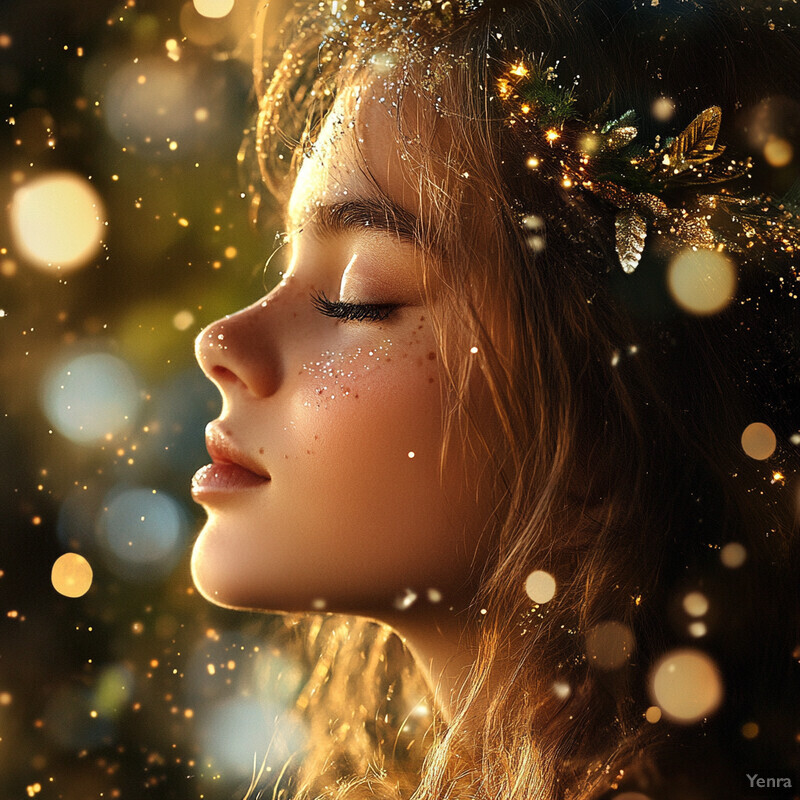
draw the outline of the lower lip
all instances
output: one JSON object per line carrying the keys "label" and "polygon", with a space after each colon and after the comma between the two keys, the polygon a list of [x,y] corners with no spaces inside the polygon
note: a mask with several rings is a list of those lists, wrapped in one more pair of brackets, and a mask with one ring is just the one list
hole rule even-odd
{"label": "lower lip", "polygon": [[228,463],[217,463],[207,465],[198,470],[192,480],[192,495],[197,499],[205,499],[213,495],[231,493],[263,486],[270,482],[270,479],[254,473],[236,464]]}

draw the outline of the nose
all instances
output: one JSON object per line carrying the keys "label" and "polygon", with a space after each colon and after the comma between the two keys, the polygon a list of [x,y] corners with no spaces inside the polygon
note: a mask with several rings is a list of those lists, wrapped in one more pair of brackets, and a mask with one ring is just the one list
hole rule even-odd
{"label": "nose", "polygon": [[195,352],[196,358],[205,375],[216,384],[224,395],[238,386],[257,398],[267,397],[275,393],[282,381],[283,373],[278,339],[274,334],[273,312],[270,306],[274,303],[274,290],[267,297],[231,315],[221,318],[204,329],[195,339]]}

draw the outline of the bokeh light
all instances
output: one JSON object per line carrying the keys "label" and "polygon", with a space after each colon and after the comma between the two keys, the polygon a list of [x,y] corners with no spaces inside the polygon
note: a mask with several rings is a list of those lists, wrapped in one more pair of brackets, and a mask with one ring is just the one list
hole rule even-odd
{"label": "bokeh light", "polygon": [[759,733],[759,727],[757,723],[753,722],[747,722],[742,725],[741,732],[743,737],[747,739],[753,739],[757,737]]}
{"label": "bokeh light", "polygon": [[683,607],[687,614],[691,616],[698,617],[702,616],[707,613],[709,606],[708,600],[704,594],[698,591],[693,591],[686,594],[683,599]]}
{"label": "bokeh light", "polygon": [[765,160],[773,167],[782,167],[788,165],[793,160],[793,149],[791,143],[783,138],[775,137],[770,137],[766,143],[763,151]]}
{"label": "bokeh light", "polygon": [[671,119],[675,111],[675,105],[673,101],[666,97],[658,97],[651,106],[651,112],[654,118],[661,122],[666,122]]}
{"label": "bokeh light", "polygon": [[734,297],[738,279],[735,265],[724,254],[713,250],[696,250],[686,249],[678,253],[670,262],[667,273],[667,284],[670,294],[677,305],[689,313],[702,316],[717,313],[726,307]]}
{"label": "bokeh light", "polygon": [[93,570],[86,558],[76,553],[65,553],[54,562],[51,572],[51,581],[55,590],[65,597],[76,598],[83,596],[89,591],[93,578]]}
{"label": "bokeh light", "polygon": [[[110,132],[119,143],[136,150],[147,147],[148,152],[168,155],[177,151],[182,138],[195,124],[194,114],[197,102],[197,93],[193,90],[189,74],[183,64],[171,60],[152,57],[125,64],[117,69],[108,81],[105,96],[106,123]],[[178,148],[170,150],[169,145],[173,142],[178,143]]]}
{"label": "bokeh light", "polygon": [[160,579],[171,572],[183,552],[186,536],[187,522],[185,513],[179,502],[165,492],[143,488],[117,488],[110,493],[98,523],[99,539],[105,550],[111,568],[121,577],[134,581]]}
{"label": "bokeh light", "polygon": [[180,27],[187,40],[200,47],[212,47],[224,39],[228,32],[226,23],[228,22],[228,18],[214,18],[205,16],[199,13],[193,2],[187,0],[181,8],[179,17]]}
{"label": "bokeh light", "polygon": [[662,714],[661,709],[657,706],[651,706],[647,708],[645,713],[645,717],[647,721],[653,724],[657,723],[661,720]]}
{"label": "bokeh light", "polygon": [[717,666],[708,655],[698,650],[688,648],[670,652],[655,664],[650,677],[650,689],[652,698],[669,720],[681,723],[691,723],[699,721],[717,709],[723,699],[723,682]]}
{"label": "bokeh light", "polygon": [[267,705],[263,707],[253,699],[234,697],[214,705],[202,715],[201,744],[203,756],[217,771],[241,778],[249,778],[253,775],[254,755],[258,764],[264,761],[265,765],[278,770],[292,754],[301,754],[307,741],[307,733],[301,722],[280,708]]}
{"label": "bokeh light", "polygon": [[548,572],[541,570],[537,570],[530,573],[527,577],[525,584],[525,589],[527,594],[534,603],[546,603],[550,601],[555,594],[556,588],[556,582],[553,576]]}
{"label": "bokeh light", "polygon": [[131,669],[123,664],[115,664],[107,667],[103,670],[96,685],[93,700],[93,706],[99,715],[111,718],[116,718],[121,714],[133,693],[135,677]]}
{"label": "bokeh light", "polygon": [[633,633],[629,627],[623,623],[615,620],[608,620],[600,623],[591,628],[586,637],[586,653],[590,663],[600,669],[609,670],[617,669],[626,664],[635,648],[635,639]]}
{"label": "bokeh light", "polygon": [[764,460],[770,457],[775,451],[777,445],[777,441],[774,431],[767,425],[760,422],[755,422],[748,425],[743,432],[741,436],[741,444],[744,451],[749,457],[758,460]]}
{"label": "bokeh light", "polygon": [[14,193],[10,208],[10,224],[15,243],[20,253],[32,266],[45,270],[59,269],[69,271],[85,266],[100,249],[105,229],[105,212],[102,200],[92,185],[83,177],[68,172],[59,172],[38,177],[18,188]]}
{"label": "bokeh light", "polygon": [[232,10],[234,6],[234,0],[193,0],[193,4],[198,13],[205,17],[215,19],[221,18],[227,16]]}
{"label": "bokeh light", "polygon": [[103,441],[127,429],[133,424],[140,400],[136,379],[127,364],[117,357],[103,353],[90,353],[59,362],[46,373],[41,385],[41,402],[45,414],[53,426],[63,435],[75,443],[85,444]]}
{"label": "bokeh light", "polygon": [[727,567],[733,569],[741,567],[745,562],[747,555],[746,549],[741,543],[735,542],[729,542],[720,550],[720,559],[722,564]]}
{"label": "bokeh light", "polygon": [[707,631],[707,626],[703,621],[695,620],[689,624],[687,629],[690,635],[695,638],[699,638],[706,635]]}

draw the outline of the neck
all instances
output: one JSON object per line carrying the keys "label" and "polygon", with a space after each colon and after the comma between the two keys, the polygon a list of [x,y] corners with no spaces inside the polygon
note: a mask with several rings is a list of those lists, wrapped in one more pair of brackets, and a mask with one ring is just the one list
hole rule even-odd
{"label": "neck", "polygon": [[381,613],[376,619],[392,628],[404,641],[417,662],[426,672],[435,693],[435,699],[445,715],[447,723],[451,721],[454,708],[474,660],[466,635],[464,617],[445,607],[426,606],[414,611]]}

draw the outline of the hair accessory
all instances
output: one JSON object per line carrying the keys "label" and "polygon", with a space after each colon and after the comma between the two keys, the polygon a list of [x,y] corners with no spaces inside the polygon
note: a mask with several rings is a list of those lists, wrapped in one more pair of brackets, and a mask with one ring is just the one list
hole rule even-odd
{"label": "hair accessory", "polygon": [[638,267],[649,231],[669,235],[688,247],[729,251],[756,260],[776,272],[788,254],[793,276],[798,277],[797,266],[792,263],[800,247],[800,205],[778,202],[765,195],[743,196],[724,187],[713,193],[703,188],[751,175],[752,159],[722,161],[725,146],[717,143],[722,111],[717,105],[702,111],[682,133],[650,148],[637,144],[638,124],[635,110],[629,110],[616,120],[606,120],[611,97],[585,121],[575,114],[575,85],[566,89],[557,82],[556,67],[545,67],[542,61],[527,63],[519,61],[508,66],[496,83],[497,95],[505,107],[508,126],[523,126],[534,134],[526,160],[526,167],[560,183],[563,189],[586,191],[615,208],[616,249],[621,267],[630,274]]}

